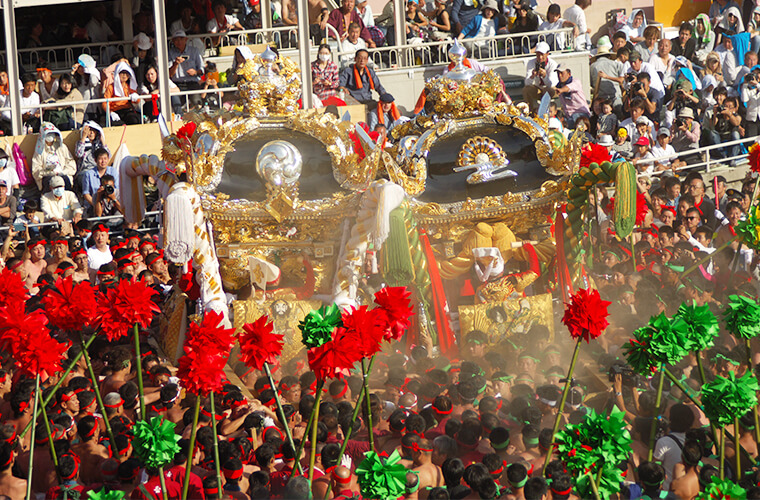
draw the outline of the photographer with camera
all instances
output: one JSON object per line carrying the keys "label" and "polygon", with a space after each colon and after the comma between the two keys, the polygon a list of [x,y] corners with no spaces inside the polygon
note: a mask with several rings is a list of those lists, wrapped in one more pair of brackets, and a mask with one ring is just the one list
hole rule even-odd
{"label": "photographer with camera", "polygon": [[673,127],[678,116],[684,108],[690,108],[694,117],[698,116],[700,100],[693,92],[693,86],[686,78],[681,78],[675,84],[675,90],[673,94],[673,98],[667,103],[663,126]]}
{"label": "photographer with camera", "polygon": [[94,151],[93,156],[96,163],[96,168],[87,171],[82,174],[82,194],[85,201],[85,205],[90,212],[94,214],[95,196],[101,186],[103,178],[108,174],[113,179],[118,179],[118,172],[115,166],[109,166],[110,156],[108,152],[105,148],[99,148]]}
{"label": "photographer with camera", "polygon": [[741,101],[746,105],[745,123],[744,127],[746,136],[751,137],[758,135],[760,132],[760,127],[758,127],[758,122],[760,115],[760,85],[758,81],[760,76],[760,71],[754,70],[744,76],[744,82],[741,86]]}
{"label": "photographer with camera", "polygon": [[540,42],[536,45],[535,54],[535,58],[531,59],[527,64],[526,71],[525,86],[523,90],[523,98],[529,106],[531,112],[535,112],[538,108],[540,100],[545,93],[550,92],[552,87],[556,87],[559,81],[556,71],[558,65],[554,60],[549,57],[550,48],[546,42]]}
{"label": "photographer with camera", "polygon": [[662,100],[659,95],[651,86],[651,78],[649,74],[645,72],[641,72],[637,75],[627,74],[627,82],[630,82],[630,87],[628,93],[628,99],[626,99],[626,107],[629,107],[630,100],[636,97],[641,98],[644,104],[644,115],[650,120],[654,122],[658,121],[659,116],[662,105]]}
{"label": "photographer with camera", "polygon": [[[95,199],[93,206],[93,215],[96,217],[102,217],[123,214],[123,209],[119,201],[119,193],[115,186],[115,179],[111,174],[105,174],[101,180],[101,185],[96,192]],[[121,224],[121,220],[117,219],[112,225],[110,220],[105,224],[111,227]]]}
{"label": "photographer with camera", "polygon": [[[713,98],[717,101],[715,105],[705,111],[703,121],[704,126],[703,137],[706,145],[715,145],[740,139],[742,135],[741,123],[742,119],[738,112],[738,102],[735,97],[728,99],[726,87],[718,87],[713,92]],[[733,157],[741,153],[740,145],[718,149],[714,151],[717,158],[725,158],[727,154]]]}

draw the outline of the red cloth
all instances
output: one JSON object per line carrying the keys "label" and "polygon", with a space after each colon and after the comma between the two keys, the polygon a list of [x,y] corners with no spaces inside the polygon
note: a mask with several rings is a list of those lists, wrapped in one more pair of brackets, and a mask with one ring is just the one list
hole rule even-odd
{"label": "red cloth", "polygon": [[330,105],[334,105],[339,107],[342,106],[346,106],[346,102],[343,100],[335,96],[331,96],[321,100],[324,107],[326,107]]}
{"label": "red cloth", "polygon": [[433,303],[435,324],[437,325],[438,342],[442,353],[446,355],[458,355],[458,349],[448,314],[448,306],[441,278],[439,272],[439,268],[427,235],[425,232],[421,231],[419,233],[427,261],[433,295]]}
{"label": "red cloth", "polygon": [[[165,498],[160,483],[160,479],[156,476],[149,479],[144,485],[145,488],[148,493],[153,496],[153,500],[177,500],[181,498],[182,494],[182,489],[179,483],[171,478],[165,473],[165,481],[167,493]],[[133,500],[148,500],[143,493],[140,487],[134,489],[130,498]]]}
{"label": "red cloth", "polygon": [[[191,471],[188,492],[188,498],[204,498],[204,491],[201,477]],[[166,476],[171,478],[179,484],[181,488],[184,486],[184,480],[186,472],[185,466],[175,465],[166,471]]]}

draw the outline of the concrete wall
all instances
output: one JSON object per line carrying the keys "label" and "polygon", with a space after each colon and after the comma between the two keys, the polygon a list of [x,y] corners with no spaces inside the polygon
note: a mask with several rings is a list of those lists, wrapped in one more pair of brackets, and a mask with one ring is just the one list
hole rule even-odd
{"label": "concrete wall", "polygon": [[[113,154],[118,148],[122,141],[127,144],[131,155],[152,154],[159,154],[162,146],[160,131],[157,123],[149,124],[104,128],[105,142]],[[11,136],[0,139],[0,145],[9,153],[14,142],[18,143],[20,147],[30,161],[34,152],[38,134]],[[72,131],[62,132],[63,140],[73,154],[76,143],[80,138],[80,131]],[[180,120],[169,124],[170,130],[176,131],[183,124]]]}

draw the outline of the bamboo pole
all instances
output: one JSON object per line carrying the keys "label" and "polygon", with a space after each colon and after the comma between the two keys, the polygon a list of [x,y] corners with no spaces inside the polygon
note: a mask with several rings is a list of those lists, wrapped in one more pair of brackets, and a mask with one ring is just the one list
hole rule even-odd
{"label": "bamboo pole", "polygon": [[[296,447],[292,437],[292,434],[286,420],[280,397],[274,383],[269,364],[265,362],[263,366],[270,385],[274,393],[277,412],[281,422],[282,422],[287,441],[295,452]],[[299,474],[303,473],[300,461],[296,460],[296,468]]]}
{"label": "bamboo pole", "polygon": [[103,417],[103,421],[108,435],[111,449],[114,456],[117,460],[120,458],[120,453],[116,445],[112,429],[106,413],[105,408],[99,388],[98,381],[93,369],[89,355],[84,345],[84,342],[80,332],[80,340],[82,344],[82,348],[87,367],[93,386],[99,408]]}
{"label": "bamboo pole", "polygon": [[[194,455],[198,422],[200,410],[201,397],[196,395],[196,401],[194,411],[193,422],[186,466],[185,476],[183,486],[181,500],[187,500],[187,495],[188,495],[191,472]],[[219,486],[221,489],[221,484]]]}
{"label": "bamboo pole", "polygon": [[735,482],[738,482],[742,477],[741,462],[740,447],[739,438],[740,440],[739,431],[739,420],[738,416],[734,416],[734,437],[735,459]]}
{"label": "bamboo pole", "polygon": [[[554,442],[554,438],[559,429],[564,406],[570,389],[573,374],[577,360],[583,336],[580,336],[577,341],[572,355],[571,362],[562,395],[556,418],[554,424],[552,432],[551,442]],[[544,464],[543,469],[544,473],[553,454],[554,446],[551,446],[547,452],[547,455]],[[593,483],[593,476],[591,480]]]}
{"label": "bamboo pole", "polygon": [[137,375],[137,381],[139,392],[139,402],[141,415],[141,419],[145,420],[146,414],[144,399],[144,395],[142,371],[141,355],[139,337],[139,328],[137,324],[135,324],[133,330],[135,348]]}
{"label": "bamboo pole", "polygon": [[[313,478],[316,454],[317,436],[317,417],[313,417],[312,421],[310,449],[309,470],[308,474],[309,484],[313,484]],[[324,380],[319,380],[317,386],[317,394],[314,407],[312,411],[312,415],[318,415],[322,396],[322,389],[324,384]],[[301,456],[295,456],[297,462]]]}
{"label": "bamboo pole", "polygon": [[[50,448],[51,454],[54,464],[57,469],[58,466],[58,457],[55,449],[53,437],[51,431],[50,423],[44,403],[41,408],[46,430],[48,435],[47,440]],[[37,387],[38,396],[41,400],[41,390]],[[32,447],[34,444],[32,442]]]}
{"label": "bamboo pole", "polygon": [[[33,472],[33,465],[35,444],[36,426],[32,420],[31,437],[31,443],[29,455],[29,463],[28,468],[26,498],[28,500],[32,499],[31,495]],[[39,393],[40,377],[37,373],[36,380],[36,386],[34,396],[33,411],[33,415],[37,414],[39,399]]]}
{"label": "bamboo pole", "polygon": [[[214,395],[214,391],[210,391],[211,422],[214,438],[213,446],[215,466],[215,472],[218,484],[222,485],[218,444],[218,438],[216,420],[216,416]],[[221,500],[222,496],[222,488],[218,488],[217,494],[217,498]]]}
{"label": "bamboo pole", "polygon": [[[755,440],[758,445],[758,449],[760,449],[760,419],[758,415],[758,405],[756,404],[752,409],[754,420],[754,427]],[[751,347],[751,343],[750,339],[745,339],[745,343],[747,354],[747,362],[748,370],[752,373],[753,369],[752,362]],[[735,429],[735,433],[738,434],[738,425]]]}
{"label": "bamboo pole", "polygon": [[[69,366],[60,377],[58,381],[53,387],[52,391],[44,398],[42,404],[47,405],[54,398],[57,391],[63,383],[66,378],[80,360],[84,352],[80,351],[71,362]],[[42,410],[36,412],[32,420],[30,421],[19,435],[19,439],[23,439],[23,438],[29,430],[33,422],[35,422]],[[93,335],[85,342],[85,347],[88,347],[97,336]]]}
{"label": "bamboo pole", "polygon": [[587,475],[589,476],[589,480],[595,500],[601,500],[600,494],[593,476],[588,471]]}
{"label": "bamboo pole", "polygon": [[722,481],[725,477],[725,428],[721,428],[720,444],[719,467],[719,476]]}
{"label": "bamboo pole", "polygon": [[656,438],[656,434],[660,413],[662,398],[663,386],[665,375],[664,365],[660,364],[660,373],[655,405],[656,411],[656,416],[650,428],[649,445],[648,456],[647,460],[652,462]]}
{"label": "bamboo pole", "polygon": [[375,452],[372,418],[371,402],[369,390],[367,380],[368,375],[365,364],[365,360],[363,357],[361,361],[362,375],[362,383],[364,390],[364,394],[366,402],[367,410],[367,422],[369,442],[371,451]]}
{"label": "bamboo pole", "polygon": [[[364,393],[364,385],[362,385],[352,414],[351,424],[345,434],[338,457],[342,457],[346,450],[348,442],[353,432],[353,428],[358,415]],[[367,370],[368,375],[371,372],[375,359],[374,355],[370,360]],[[327,500],[330,494],[330,490],[328,489],[323,500]]]}

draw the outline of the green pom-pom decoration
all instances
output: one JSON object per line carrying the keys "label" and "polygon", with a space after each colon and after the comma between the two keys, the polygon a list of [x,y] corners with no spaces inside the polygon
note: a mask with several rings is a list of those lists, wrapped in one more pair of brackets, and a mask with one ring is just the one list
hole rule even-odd
{"label": "green pom-pom decoration", "polygon": [[646,376],[648,376],[658,368],[659,364],[651,355],[649,348],[652,338],[652,331],[646,327],[642,327],[633,332],[633,338],[622,346],[625,354],[628,365],[637,373]]}
{"label": "green pom-pom decoration", "polygon": [[601,498],[609,498],[620,490],[621,472],[616,466],[620,463],[626,461],[630,453],[631,435],[625,427],[624,412],[615,407],[609,415],[605,413],[598,414],[592,409],[578,425],[569,425],[555,436],[555,441],[559,458],[565,462],[573,477],[576,489],[582,498],[594,497],[586,473],[590,473],[595,478],[602,466],[602,480],[598,490]]}
{"label": "green pom-pom decoration", "polygon": [[757,251],[760,250],[760,205],[749,210],[747,216],[744,220],[740,220],[737,225],[735,230],[737,235],[740,236],[742,242],[752,249]]}
{"label": "green pom-pom decoration", "polygon": [[[598,490],[600,499],[605,500],[613,498],[620,490],[620,484],[625,479],[622,475],[622,471],[617,467],[609,465],[604,465]],[[579,497],[585,499],[591,499],[595,498],[591,482],[596,480],[596,474],[583,474],[574,481],[574,487]]]}
{"label": "green pom-pom decoration", "polygon": [[172,461],[176,453],[180,451],[178,443],[181,437],[175,433],[175,424],[159,417],[151,417],[150,422],[142,421],[138,421],[133,428],[134,436],[133,444],[136,456],[147,466],[154,468],[162,467]]}
{"label": "green pom-pom decoration", "polygon": [[734,422],[735,416],[743,415],[757,404],[756,392],[760,389],[757,379],[749,372],[737,379],[733,372],[729,372],[728,378],[719,376],[713,381],[704,385],[702,389],[702,400],[704,413],[714,424],[723,427]]}
{"label": "green pom-pom decoration", "polygon": [[660,315],[651,317],[647,325],[634,331],[634,338],[623,346],[628,363],[638,374],[647,375],[656,370],[660,363],[667,364],[675,364],[683,358],[689,352],[685,345],[691,328],[682,317],[676,316],[671,320],[662,312]]}
{"label": "green pom-pom decoration", "polygon": [[405,494],[407,469],[404,465],[400,463],[401,457],[397,449],[385,460],[373,451],[365,453],[365,459],[358,465],[356,472],[362,496],[367,499],[383,499],[398,498]]}
{"label": "green pom-pom decoration", "polygon": [[760,306],[754,299],[741,295],[731,295],[727,306],[723,313],[727,328],[735,337],[743,339],[750,339],[760,335]]}
{"label": "green pom-pom decoration", "polygon": [[743,488],[732,481],[726,479],[722,480],[717,476],[713,476],[710,483],[706,486],[704,490],[696,496],[696,500],[746,500],[747,496],[747,491]]}
{"label": "green pom-pom decoration", "polygon": [[91,490],[88,493],[88,500],[121,500],[125,497],[125,492],[120,490],[108,490],[107,492],[105,487],[97,491]]}
{"label": "green pom-pom decoration", "polygon": [[318,347],[328,342],[332,339],[332,334],[335,328],[342,326],[341,311],[337,305],[333,304],[329,306],[323,306],[317,310],[313,310],[307,314],[305,318],[300,322],[299,327],[302,333],[302,343],[308,348]]}
{"label": "green pom-pom decoration", "polygon": [[683,302],[674,318],[680,318],[687,325],[684,348],[688,351],[706,350],[713,347],[715,338],[719,333],[719,327],[718,320],[707,305],[703,306],[698,306],[694,303],[690,304]]}

